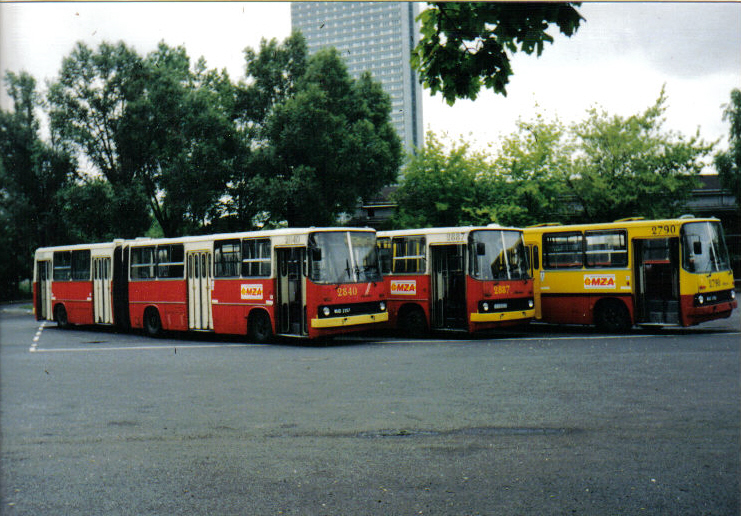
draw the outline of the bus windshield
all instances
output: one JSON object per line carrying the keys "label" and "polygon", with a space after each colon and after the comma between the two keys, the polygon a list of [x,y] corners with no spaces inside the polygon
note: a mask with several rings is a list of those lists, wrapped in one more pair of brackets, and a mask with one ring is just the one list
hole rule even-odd
{"label": "bus windshield", "polygon": [[717,222],[696,222],[683,225],[683,267],[686,271],[697,273],[709,273],[730,270],[730,263],[721,225]]}
{"label": "bus windshield", "polygon": [[347,232],[321,232],[313,233],[310,238],[309,260],[310,264],[309,278],[316,283],[329,284],[375,282],[381,281],[375,235],[369,232],[349,231]]}
{"label": "bus windshield", "polygon": [[522,234],[518,231],[481,230],[472,232],[469,240],[470,246],[471,277],[480,280],[504,280],[529,279],[529,267]]}

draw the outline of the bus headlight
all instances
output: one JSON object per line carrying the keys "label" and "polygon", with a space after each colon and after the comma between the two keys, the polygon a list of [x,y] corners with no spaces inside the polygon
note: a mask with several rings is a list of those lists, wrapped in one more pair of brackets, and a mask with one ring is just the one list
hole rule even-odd
{"label": "bus headlight", "polygon": [[701,306],[704,302],[704,297],[703,295],[699,295],[698,298],[698,302]]}
{"label": "bus headlight", "polygon": [[488,312],[489,310],[489,304],[487,302],[483,302],[485,303],[482,303],[482,307],[483,311]]}
{"label": "bus headlight", "polygon": [[325,317],[328,317],[330,315],[330,311],[329,307],[326,307],[326,305],[323,309],[323,313]]}
{"label": "bus headlight", "polygon": [[528,307],[532,309],[534,306],[534,301],[535,300],[531,299],[529,300],[528,301]]}
{"label": "bus headlight", "polygon": [[736,296],[735,291],[736,290],[731,290],[731,295],[730,293],[731,300],[734,300]]}
{"label": "bus headlight", "polygon": [[379,308],[381,312],[387,311],[386,310],[386,306],[385,302],[381,301],[379,305]]}

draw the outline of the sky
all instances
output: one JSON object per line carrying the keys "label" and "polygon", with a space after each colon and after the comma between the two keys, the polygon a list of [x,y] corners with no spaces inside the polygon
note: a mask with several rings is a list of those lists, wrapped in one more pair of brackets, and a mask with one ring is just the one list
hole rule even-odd
{"label": "sky", "polygon": [[[553,26],[550,30],[556,41],[546,47],[540,57],[517,54],[512,59],[513,72],[506,97],[485,91],[474,101],[465,100],[448,107],[439,94],[433,97],[426,90],[423,101],[424,127],[451,140],[466,139],[476,148],[496,147],[502,139],[515,131],[518,119],[532,120],[538,112],[548,121],[556,117],[566,124],[586,119],[588,108],[597,107],[613,115],[628,116],[641,113],[654,104],[664,86],[668,98],[665,129],[690,137],[698,131],[705,141],[720,141],[718,149],[726,149],[729,123],[722,119],[723,105],[729,101],[732,88],[741,88],[741,3],[584,3],[577,9],[586,20],[571,39],[559,34]],[[0,3],[0,70],[27,71],[36,78],[42,90],[57,76],[63,59],[79,40],[94,48],[102,42],[123,41],[145,56],[161,41],[185,47],[193,62],[203,55],[209,68],[226,69],[234,82],[244,77],[243,48],[258,48],[261,38],[282,40],[290,34],[290,3],[284,2],[110,2]],[[10,108],[3,86],[0,103],[4,109]]]}

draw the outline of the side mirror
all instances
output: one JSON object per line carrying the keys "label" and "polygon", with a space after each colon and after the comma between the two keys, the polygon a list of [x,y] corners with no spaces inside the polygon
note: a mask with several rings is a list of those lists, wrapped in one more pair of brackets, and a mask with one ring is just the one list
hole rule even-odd
{"label": "side mirror", "polygon": [[484,243],[482,242],[477,242],[476,245],[476,254],[479,256],[484,256],[486,253],[486,248]]}
{"label": "side mirror", "polygon": [[701,255],[702,253],[702,245],[700,241],[697,241],[693,242],[693,253],[696,255]]}
{"label": "side mirror", "polygon": [[321,248],[311,248],[310,252],[312,261],[321,261],[322,257],[322,252]]}

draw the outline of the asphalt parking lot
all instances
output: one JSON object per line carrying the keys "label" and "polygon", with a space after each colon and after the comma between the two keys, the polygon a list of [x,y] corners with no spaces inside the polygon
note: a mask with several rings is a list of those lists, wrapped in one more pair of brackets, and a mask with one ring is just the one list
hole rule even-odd
{"label": "asphalt parking lot", "polygon": [[739,428],[741,403],[738,310],[732,318],[689,329],[641,331],[609,336],[586,329],[535,326],[528,331],[463,338],[445,334],[411,341],[384,334],[339,338],[327,346],[291,341],[256,346],[242,339],[177,334],[154,340],[139,334],[76,328],[66,331],[36,321],[20,306],[0,310],[1,514],[739,514]]}

